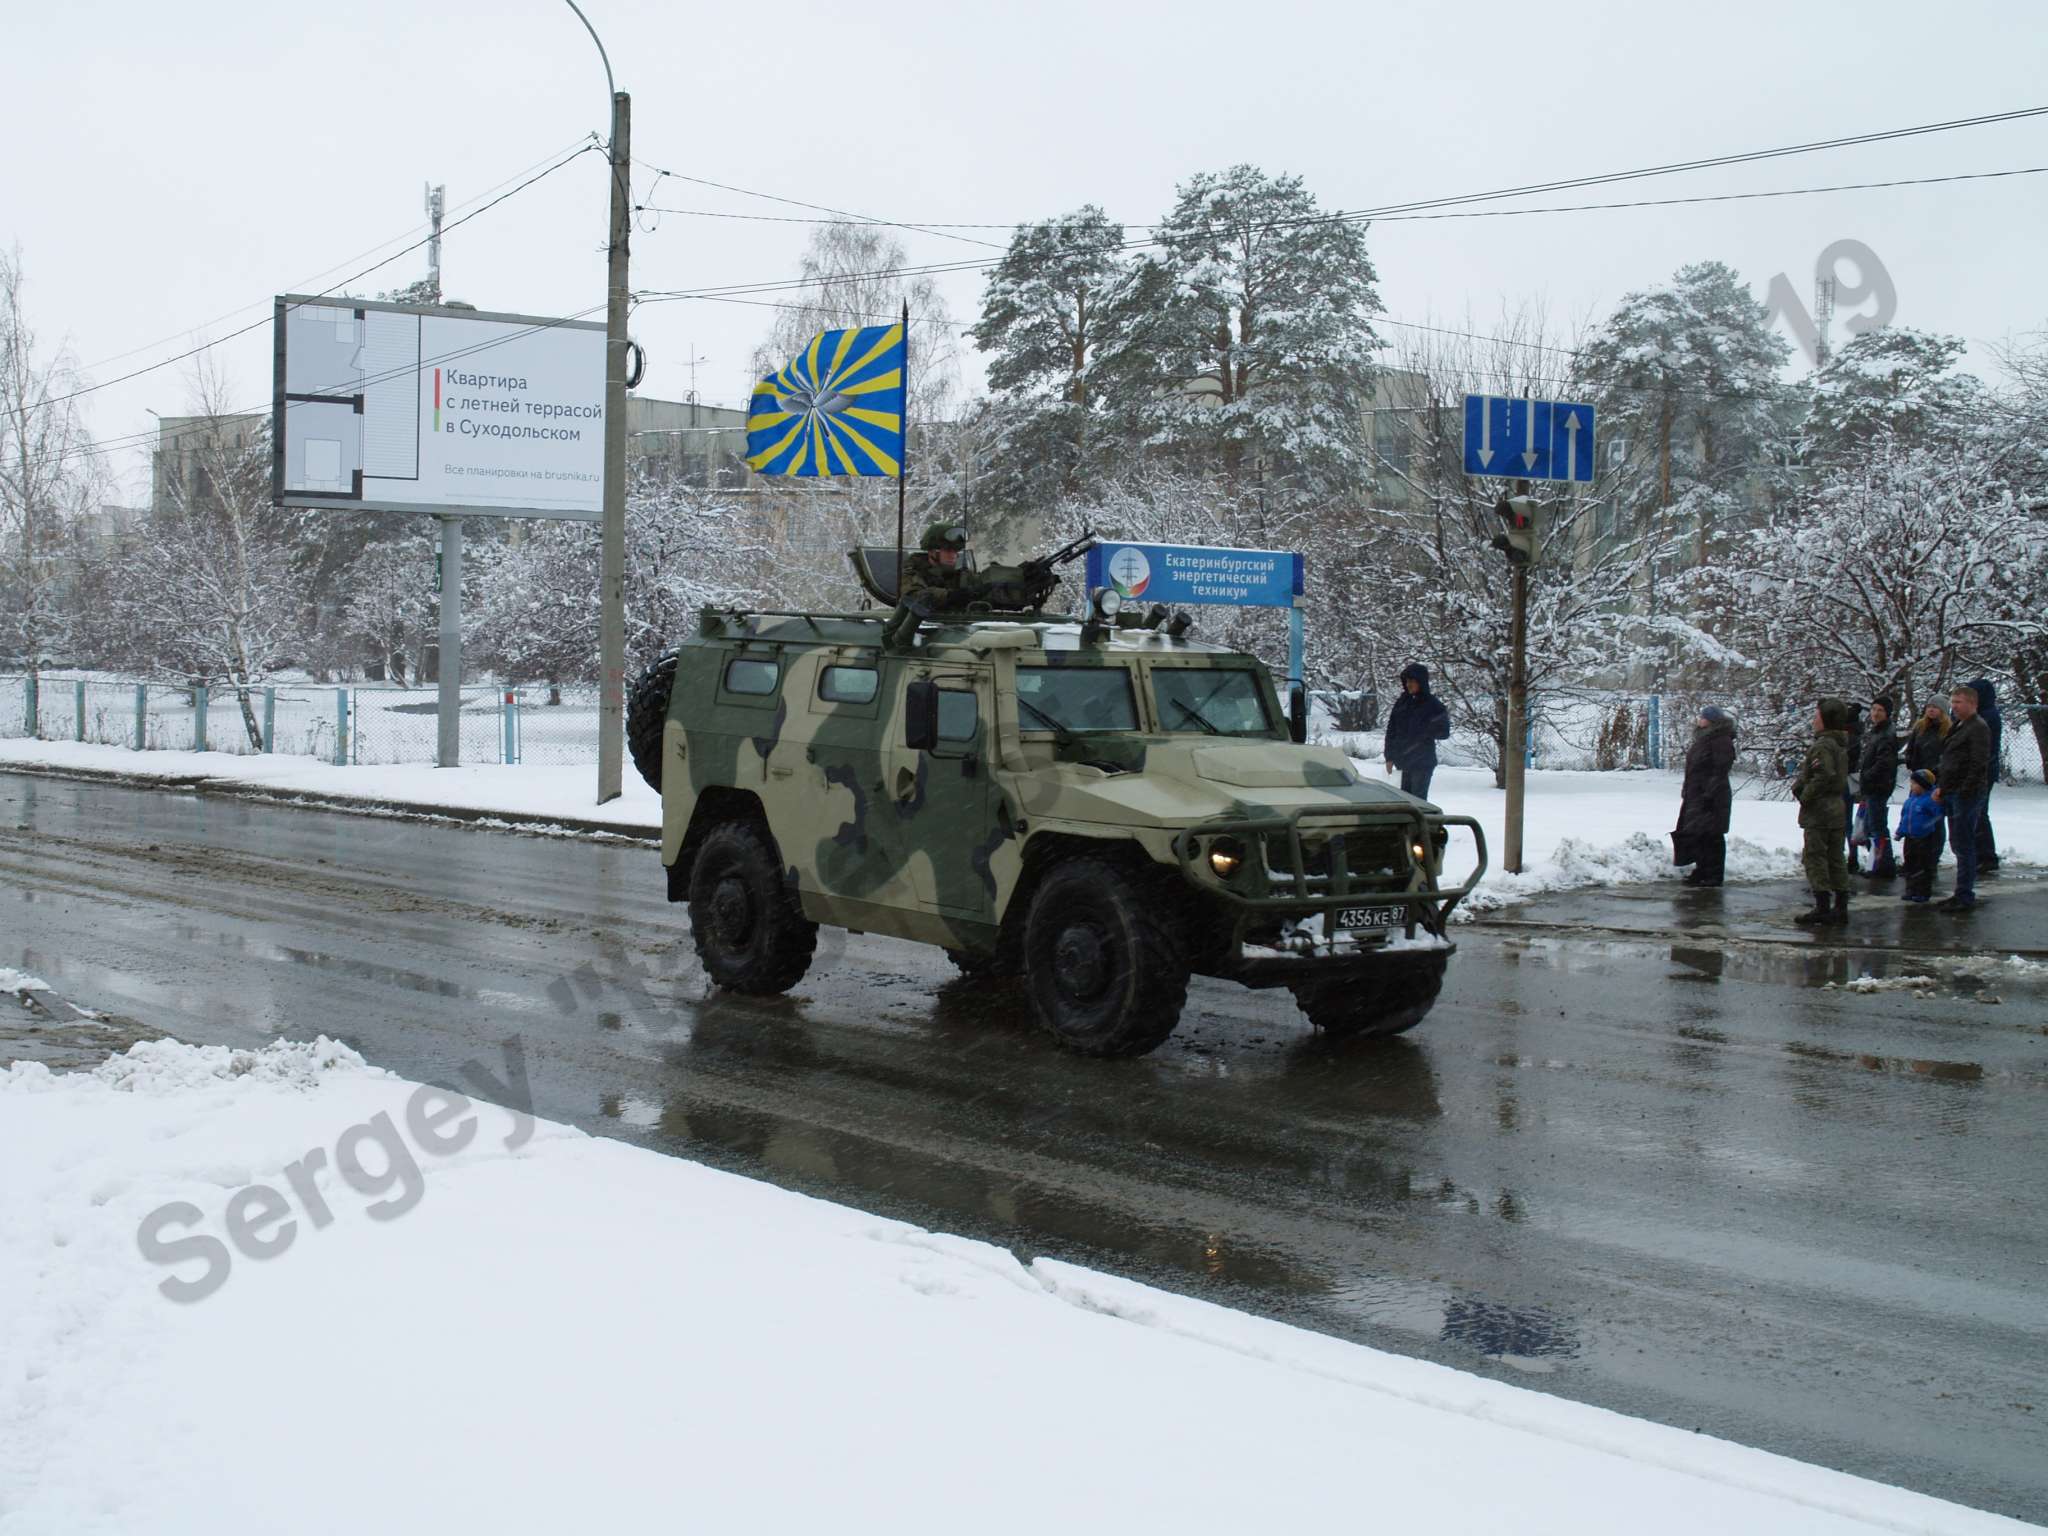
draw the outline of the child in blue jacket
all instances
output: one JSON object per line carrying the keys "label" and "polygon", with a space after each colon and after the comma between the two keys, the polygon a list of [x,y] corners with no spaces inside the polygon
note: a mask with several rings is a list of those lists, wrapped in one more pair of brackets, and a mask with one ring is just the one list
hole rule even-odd
{"label": "child in blue jacket", "polygon": [[1936,776],[1932,770],[1922,769],[1911,774],[1908,796],[1903,806],[1897,832],[1903,843],[1905,884],[1902,900],[1923,904],[1929,900],[1942,845],[1943,807],[1933,799]]}

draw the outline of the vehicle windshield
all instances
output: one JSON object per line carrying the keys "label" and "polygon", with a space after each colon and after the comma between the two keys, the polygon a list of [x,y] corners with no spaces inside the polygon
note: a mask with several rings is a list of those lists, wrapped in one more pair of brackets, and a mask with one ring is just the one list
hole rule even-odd
{"label": "vehicle windshield", "polygon": [[1256,675],[1246,670],[1155,667],[1152,676],[1161,729],[1172,732],[1193,732],[1232,736],[1273,734],[1273,728]]}
{"label": "vehicle windshield", "polygon": [[1023,667],[1018,669],[1017,688],[1022,729],[1055,729],[1071,733],[1135,731],[1138,723],[1129,670],[1121,666],[1101,667]]}

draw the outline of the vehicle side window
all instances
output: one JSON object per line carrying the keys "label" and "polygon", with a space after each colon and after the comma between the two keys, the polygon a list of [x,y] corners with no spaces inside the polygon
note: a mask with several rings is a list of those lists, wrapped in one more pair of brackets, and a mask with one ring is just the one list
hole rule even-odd
{"label": "vehicle side window", "polygon": [[967,742],[974,738],[978,725],[978,709],[976,695],[963,689],[942,688],[938,695],[938,715],[937,734],[940,741]]}
{"label": "vehicle side window", "polygon": [[738,657],[728,662],[724,676],[724,687],[728,692],[741,695],[768,695],[775,691],[779,677],[779,664],[773,661],[743,657]]}
{"label": "vehicle side window", "polygon": [[819,698],[825,702],[863,704],[873,701],[878,691],[878,672],[872,668],[847,666],[827,666],[821,670],[818,691]]}

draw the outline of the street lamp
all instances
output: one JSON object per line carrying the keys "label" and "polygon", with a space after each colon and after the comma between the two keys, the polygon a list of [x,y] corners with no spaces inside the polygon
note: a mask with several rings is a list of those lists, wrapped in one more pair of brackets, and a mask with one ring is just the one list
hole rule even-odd
{"label": "street lamp", "polygon": [[630,215],[630,97],[617,90],[607,52],[594,28],[574,0],[564,0],[593,38],[606,74],[612,126],[609,147],[611,182],[608,264],[604,474],[600,584],[600,702],[597,803],[602,804],[621,796],[624,735],[624,629],[623,596],[628,284]]}

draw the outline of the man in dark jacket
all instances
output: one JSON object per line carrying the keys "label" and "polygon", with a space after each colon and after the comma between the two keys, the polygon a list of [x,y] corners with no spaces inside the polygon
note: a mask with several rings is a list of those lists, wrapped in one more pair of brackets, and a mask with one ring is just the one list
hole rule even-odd
{"label": "man in dark jacket", "polygon": [[1899,769],[1899,742],[1892,725],[1893,698],[1881,695],[1871,706],[1857,773],[1858,810],[1851,837],[1851,854],[1858,844],[1867,843],[1872,849],[1871,879],[1894,879],[1897,873],[1888,827],[1888,802],[1897,785]]}
{"label": "man in dark jacket", "polygon": [[1975,888],[1978,866],[1978,824],[1981,820],[1991,767],[1990,735],[1988,726],[1978,713],[1978,694],[1974,687],[1960,685],[1951,693],[1952,728],[1944,741],[1935,798],[1943,807],[1949,822],[1949,840],[1956,859],[1955,893],[1940,905],[1941,910],[1954,912],[1971,910],[1977,903]]}
{"label": "man in dark jacket", "polygon": [[1694,868],[1683,883],[1697,887],[1720,887],[1725,879],[1726,843],[1732,808],[1730,777],[1736,754],[1735,724],[1724,709],[1710,705],[1703,709],[1686,755],[1679,816],[1674,835],[1678,853],[1690,853]]}
{"label": "man in dark jacket", "polygon": [[1848,770],[1844,790],[1844,833],[1847,858],[1846,866],[1852,873],[1861,873],[1855,851],[1857,780],[1863,749],[1864,726],[1861,706],[1852,701],[1845,705],[1848,712],[1846,752]]}
{"label": "man in dark jacket", "polygon": [[1848,886],[1845,840],[1846,807],[1843,797],[1849,776],[1847,742],[1850,708],[1843,700],[1830,697],[1819,700],[1815,723],[1816,734],[1792,790],[1800,805],[1799,824],[1804,834],[1803,866],[1815,902],[1812,909],[1794,918],[1802,926],[1848,922]]}
{"label": "man in dark jacket", "polygon": [[2002,713],[1997,704],[1994,684],[1989,678],[1979,678],[1970,685],[1978,695],[1978,716],[1984,721],[1989,733],[1990,768],[1984,793],[1984,805],[1978,828],[1977,851],[1979,872],[1988,874],[1997,871],[2000,862],[1996,847],[1989,806],[1989,801],[2002,767]]}
{"label": "man in dark jacket", "polygon": [[1444,702],[1430,693],[1428,668],[1412,662],[1399,674],[1403,690],[1389,711],[1382,752],[1389,771],[1400,771],[1402,792],[1426,799],[1436,762],[1435,742],[1447,739],[1451,729]]}

